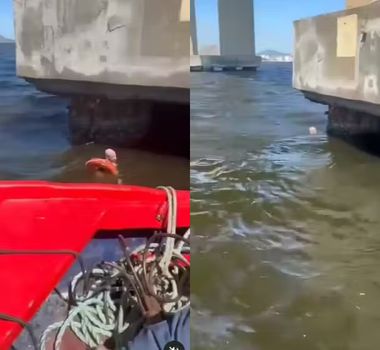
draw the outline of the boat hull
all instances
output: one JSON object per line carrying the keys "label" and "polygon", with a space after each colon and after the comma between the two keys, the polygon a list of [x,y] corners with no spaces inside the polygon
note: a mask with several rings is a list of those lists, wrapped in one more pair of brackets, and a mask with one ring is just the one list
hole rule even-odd
{"label": "boat hull", "polygon": [[[0,313],[8,315],[29,322],[76,260],[72,252],[80,254],[92,239],[112,236],[125,232],[131,237],[137,237],[153,230],[164,230],[166,226],[167,204],[166,193],[161,190],[127,186],[95,184],[57,184],[41,182],[2,182],[0,186],[0,277],[2,284],[0,291]],[[21,326],[16,323],[0,320],[0,348],[5,350],[10,348],[22,330]],[[178,208],[177,228],[186,228],[190,226],[190,192],[177,190]],[[52,252],[44,254],[33,254],[33,251]]]}

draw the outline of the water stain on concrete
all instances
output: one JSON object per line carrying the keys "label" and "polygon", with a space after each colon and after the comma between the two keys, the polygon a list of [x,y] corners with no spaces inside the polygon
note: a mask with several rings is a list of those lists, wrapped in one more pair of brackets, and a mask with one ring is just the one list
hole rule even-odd
{"label": "water stain on concrete", "polygon": [[43,46],[44,31],[43,24],[41,20],[42,16],[42,2],[38,8],[28,8],[28,10],[24,12],[22,19],[22,27],[21,34],[19,37],[19,46],[26,57],[31,56],[34,50],[40,50]]}

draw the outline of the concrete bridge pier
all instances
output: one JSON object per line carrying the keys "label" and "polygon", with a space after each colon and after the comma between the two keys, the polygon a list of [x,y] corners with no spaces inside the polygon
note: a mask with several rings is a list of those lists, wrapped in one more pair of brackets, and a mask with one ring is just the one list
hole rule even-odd
{"label": "concrete bridge pier", "polygon": [[152,119],[152,103],[147,101],[129,100],[113,100],[91,96],[81,96],[71,97],[71,102],[68,109],[69,113],[69,127],[72,144],[83,144],[89,142],[99,143],[118,146],[125,146],[137,143],[145,137],[149,129]]}
{"label": "concrete bridge pier", "polygon": [[196,56],[199,54],[198,47],[197,27],[196,15],[195,8],[195,0],[190,0],[191,27],[190,38],[190,55],[192,56]]}
{"label": "concrete bridge pier", "polygon": [[202,70],[256,70],[261,62],[261,58],[256,56],[255,45],[254,20],[254,5],[253,0],[218,0],[219,32],[219,39],[220,55],[202,55],[198,56],[196,19],[194,0],[192,0],[192,31],[191,40],[193,44],[193,55],[191,59],[191,70],[195,71]]}
{"label": "concrete bridge pier", "polygon": [[[68,97],[71,101],[69,109],[69,123],[73,143],[94,142],[119,145],[127,145],[134,144],[148,135],[152,135],[151,128],[156,127],[155,135],[164,133],[156,119],[166,119],[160,124],[173,127],[177,133],[188,128],[179,127],[189,123],[190,84],[189,61],[190,0],[50,0],[14,1],[16,37],[16,58],[17,74],[34,85],[39,90],[52,94]],[[177,116],[168,105],[174,106],[178,112]],[[169,124],[166,118],[169,114],[172,120]]]}
{"label": "concrete bridge pier", "polygon": [[293,78],[293,85],[303,93],[311,101],[328,105],[328,134],[343,138],[369,150],[380,151],[380,1],[368,0],[347,0],[346,9],[340,12],[323,15],[295,22],[295,44]]}

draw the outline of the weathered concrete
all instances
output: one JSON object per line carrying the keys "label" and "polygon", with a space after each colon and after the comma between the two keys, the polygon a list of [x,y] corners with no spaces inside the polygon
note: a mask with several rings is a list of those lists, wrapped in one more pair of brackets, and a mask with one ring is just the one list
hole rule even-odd
{"label": "weathered concrete", "polygon": [[189,157],[190,129],[190,110],[188,105],[180,103],[176,104],[172,103],[145,101],[136,101],[130,104],[130,101],[101,99],[94,97],[82,96],[73,98],[69,110],[69,129],[72,143],[78,145],[92,142],[106,145],[133,146],[162,154],[167,153],[184,157]]}
{"label": "weathered concrete", "polygon": [[148,132],[152,117],[152,104],[145,101],[136,101],[133,103],[123,100],[111,100],[84,96],[73,98],[69,110],[69,126],[72,143],[77,144],[82,144],[91,142],[122,146],[131,145],[143,139]]}
{"label": "weathered concrete", "polygon": [[349,9],[364,6],[369,4],[377,0],[346,0],[346,8]]}
{"label": "weathered concrete", "polygon": [[190,46],[190,55],[199,55],[198,46],[197,29],[197,25],[195,7],[195,0],[190,0],[191,4],[191,29]]}
{"label": "weathered concrete", "polygon": [[261,57],[249,55],[221,56],[223,55],[200,55],[192,58],[191,63],[191,71],[228,71],[233,70],[237,71],[242,70],[256,70],[260,66],[261,62]]}
{"label": "weathered concrete", "polygon": [[255,56],[255,50],[254,19],[254,11],[253,0],[218,0],[219,25],[220,45],[220,52],[222,56]]}
{"label": "weathered concrete", "polygon": [[348,108],[335,106],[330,106],[328,114],[329,118],[327,128],[328,132],[333,135],[345,138],[353,138],[364,135],[376,134],[379,135],[380,133],[380,118],[374,118],[372,114],[365,113],[356,111]]}
{"label": "weathered concrete", "polygon": [[18,1],[14,0],[16,32],[17,60],[17,73],[35,84],[43,90],[54,93],[75,94],[98,94],[113,98],[133,98],[161,100],[164,94],[167,100],[177,102],[189,102],[189,45],[190,23],[190,1],[185,0],[49,0]]}
{"label": "weathered concrete", "polygon": [[220,55],[208,55],[192,56],[190,62],[190,66],[192,71],[210,70],[211,71],[256,69],[261,63],[261,58],[256,56],[255,49],[254,20],[254,7],[253,0],[218,0],[219,25],[220,45]]}
{"label": "weathered concrete", "polygon": [[[371,150],[375,148],[380,151],[380,28],[380,2],[368,0],[347,0],[348,10],[295,22],[295,47],[293,77],[294,87],[302,91],[306,97],[312,101],[329,105],[327,132],[331,134],[353,142],[357,145]],[[367,6],[356,7],[363,4]]]}
{"label": "weathered concrete", "polygon": [[380,3],[376,2],[370,5],[340,12],[295,22],[295,47],[293,81],[294,87],[304,92],[307,97],[321,103],[338,105],[380,116],[380,67],[379,63],[380,51]]}
{"label": "weathered concrete", "polygon": [[343,107],[335,106],[329,106],[327,131],[329,135],[335,136],[345,140],[366,151],[378,155],[380,154],[380,119],[372,114],[370,114]]}

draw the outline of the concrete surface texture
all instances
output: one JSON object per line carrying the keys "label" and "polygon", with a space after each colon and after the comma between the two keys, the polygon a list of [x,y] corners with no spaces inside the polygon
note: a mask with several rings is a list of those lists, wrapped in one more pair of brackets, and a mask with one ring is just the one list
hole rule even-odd
{"label": "concrete surface texture", "polygon": [[191,2],[191,34],[190,41],[191,49],[190,54],[193,55],[198,55],[198,47],[197,30],[197,26],[195,8],[195,0],[190,0]]}
{"label": "concrete surface texture", "polygon": [[132,103],[127,100],[113,100],[94,98],[87,96],[79,96],[72,99],[69,109],[69,127],[71,142],[78,145],[92,142],[117,146],[125,146],[140,142],[146,135],[152,122],[152,104],[145,101],[135,101]]}
{"label": "concrete surface texture", "polygon": [[[75,84],[82,82],[96,83],[90,87],[98,92],[111,94],[108,84],[115,85],[120,98],[131,96],[145,98],[143,87],[149,87],[149,97],[155,94],[154,88],[173,88],[173,99],[188,96],[189,82],[189,46],[190,24],[190,0],[44,0],[18,1],[14,0],[16,32],[17,60],[17,71],[18,75],[40,84],[44,90],[53,92],[86,94],[89,88],[86,84]],[[183,94],[179,97],[177,90],[181,90]]]}
{"label": "concrete surface texture", "polygon": [[329,106],[327,130],[328,134],[342,139],[365,151],[378,156],[380,153],[380,119],[374,115],[344,107],[338,106]]}
{"label": "concrete surface texture", "polygon": [[223,55],[202,55],[200,56],[195,56],[191,61],[192,68],[194,71],[199,70],[249,70],[253,70],[260,66],[261,62],[261,57],[253,55],[237,55],[233,56],[231,55],[227,56]]}
{"label": "concrete surface texture", "polygon": [[377,139],[380,132],[380,118],[375,118],[372,114],[368,114],[363,112],[358,112],[350,108],[330,106],[328,114],[329,118],[328,119],[327,131],[331,134],[335,136],[351,139],[367,137],[371,135],[376,135]]}
{"label": "concrete surface texture", "polygon": [[346,0],[346,8],[349,9],[353,8],[367,5],[376,1],[379,1],[377,0]]}
{"label": "concrete surface texture", "polygon": [[304,92],[306,96],[312,100],[331,105],[339,105],[352,109],[376,115],[380,115],[380,69],[379,61],[380,53],[380,2],[377,1],[369,5],[340,12],[299,21],[295,22],[295,47],[293,81],[294,87]]}
{"label": "concrete surface texture", "polygon": [[221,55],[255,55],[254,17],[254,11],[253,0],[218,0],[219,22],[220,48]]}

